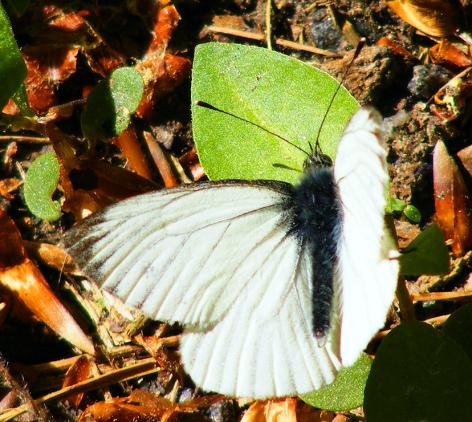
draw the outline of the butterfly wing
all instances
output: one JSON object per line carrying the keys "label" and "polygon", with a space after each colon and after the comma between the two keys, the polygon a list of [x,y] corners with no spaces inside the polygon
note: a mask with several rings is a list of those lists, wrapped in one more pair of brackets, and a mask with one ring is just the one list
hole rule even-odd
{"label": "butterfly wing", "polygon": [[226,182],[192,185],[138,196],[121,202],[86,220],[66,235],[64,244],[86,274],[130,304],[136,306],[153,319],[179,322],[187,327],[181,343],[181,350],[184,367],[196,384],[205,390],[222,392],[229,395],[261,398],[297,394],[311,391],[332,381],[340,365],[330,341],[320,348],[314,340],[311,316],[311,258],[295,238],[287,234],[286,216],[281,203],[287,194],[287,185],[276,182]]}
{"label": "butterfly wing", "polygon": [[398,274],[398,254],[384,222],[385,190],[388,178],[380,115],[372,108],[363,108],[353,116],[339,144],[335,162],[334,173],[342,205],[343,227],[338,251],[339,255],[339,277],[335,280],[340,296],[340,354],[343,365],[349,365],[353,363],[370,340],[384,324],[388,310],[393,300]]}
{"label": "butterfly wing", "polygon": [[137,196],[121,202],[88,219],[67,233],[63,242],[84,273],[128,303],[139,308],[151,318],[190,325],[204,329],[217,323],[249,283],[257,263],[267,260],[276,239],[281,216],[279,204],[284,184],[270,184],[264,187],[255,183],[234,182],[191,185]]}

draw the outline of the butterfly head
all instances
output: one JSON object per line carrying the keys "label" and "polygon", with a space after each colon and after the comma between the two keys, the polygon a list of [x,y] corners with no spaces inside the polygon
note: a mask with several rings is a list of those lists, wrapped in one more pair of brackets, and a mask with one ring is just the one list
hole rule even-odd
{"label": "butterfly head", "polygon": [[304,165],[304,171],[311,169],[318,169],[332,167],[333,163],[332,159],[327,155],[322,152],[321,149],[317,143],[311,154],[309,154],[305,160]]}

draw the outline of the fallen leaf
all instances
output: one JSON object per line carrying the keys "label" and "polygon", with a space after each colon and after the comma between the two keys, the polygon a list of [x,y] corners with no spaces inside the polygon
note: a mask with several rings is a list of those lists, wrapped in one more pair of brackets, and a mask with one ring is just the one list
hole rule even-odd
{"label": "fallen leaf", "polygon": [[93,345],[69,312],[62,304],[52,290],[40,271],[26,254],[19,230],[4,210],[0,207],[0,283],[4,289],[11,293],[16,300],[27,309],[38,319],[47,325],[60,336],[87,353],[91,354],[95,353]]}
{"label": "fallen leaf", "polygon": [[5,197],[10,200],[14,197],[11,193],[18,189],[22,184],[22,180],[15,178],[5,178],[7,179],[0,180],[0,195]]}
{"label": "fallen leaf", "polygon": [[454,0],[394,0],[385,2],[400,18],[425,34],[436,37],[442,37],[453,34],[461,27],[462,21],[462,6],[458,1]]}
{"label": "fallen leaf", "polygon": [[472,178],[472,145],[467,146],[469,147],[464,148],[457,153],[457,155],[465,169],[468,173],[470,178],[471,176]]}
{"label": "fallen leaf", "polygon": [[149,180],[153,179],[152,173],[149,167],[147,159],[142,150],[135,130],[133,126],[130,126],[119,135],[113,138],[112,142],[120,149],[127,161],[127,166],[140,176]]}
{"label": "fallen leaf", "polygon": [[174,403],[169,400],[146,391],[138,390],[134,390],[129,397],[123,398],[116,398],[111,402],[102,402],[96,403],[88,407],[81,415],[78,422],[84,422],[91,419],[97,422],[132,422],[147,421],[166,422],[176,414],[181,413],[193,413],[198,411],[202,408],[208,407],[214,403],[221,400],[224,397],[220,395],[211,395],[198,398],[181,403]]}
{"label": "fallen leaf", "polygon": [[462,255],[472,244],[472,217],[470,195],[459,168],[448,152],[444,142],[438,141],[435,147],[433,155],[433,168],[434,190],[436,216],[438,223],[443,231],[446,238],[452,240],[452,251],[457,255]]}
{"label": "fallen leaf", "polygon": [[470,56],[467,46],[460,44],[455,44],[446,39],[442,39],[441,41],[429,49],[428,53],[430,58],[433,63],[448,66],[453,66],[461,68],[472,66],[472,59]]}
{"label": "fallen leaf", "polygon": [[256,401],[247,409],[240,422],[329,422],[333,421],[336,415],[332,412],[328,412],[316,409],[302,402],[296,398],[283,398],[285,399],[274,400]]}
{"label": "fallen leaf", "polygon": [[[66,374],[63,382],[62,387],[63,388],[76,384],[89,378],[93,375],[93,364],[90,358],[84,355],[82,355],[74,362],[68,370]],[[72,394],[66,398],[72,406],[78,407],[83,399],[84,393],[80,392],[81,393]]]}
{"label": "fallen leaf", "polygon": [[56,103],[56,89],[59,84],[70,77],[76,70],[76,66],[77,54],[80,48],[58,46],[54,47],[49,45],[47,46],[24,48],[22,52],[27,68],[27,77],[25,81],[25,85],[29,104],[32,109],[39,113],[45,112]]}

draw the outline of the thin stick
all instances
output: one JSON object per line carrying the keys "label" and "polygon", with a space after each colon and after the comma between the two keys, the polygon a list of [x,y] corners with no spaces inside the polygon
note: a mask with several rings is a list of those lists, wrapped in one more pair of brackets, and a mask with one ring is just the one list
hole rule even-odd
{"label": "thin stick", "polygon": [[267,0],[266,3],[266,13],[265,17],[266,27],[266,38],[267,48],[272,51],[272,43],[271,36],[272,38],[271,23],[271,0]]}
{"label": "thin stick", "polygon": [[436,292],[417,294],[411,294],[411,298],[413,302],[430,301],[445,300],[443,301],[451,300],[455,300],[468,298],[472,296],[472,291],[455,291],[451,292]]}
{"label": "thin stick", "polygon": [[[275,44],[290,49],[309,52],[315,54],[323,55],[327,57],[341,57],[341,55],[336,53],[310,46],[278,38],[275,40]],[[232,36],[255,40],[256,41],[265,41],[265,35],[260,33],[256,33],[244,31],[236,29],[212,25],[206,28],[211,32],[224,34]]]}
{"label": "thin stick", "polygon": [[0,137],[0,141],[9,141],[22,142],[39,143],[43,144],[44,143],[50,143],[50,139],[47,137],[24,136],[20,135],[3,135],[1,136]]}

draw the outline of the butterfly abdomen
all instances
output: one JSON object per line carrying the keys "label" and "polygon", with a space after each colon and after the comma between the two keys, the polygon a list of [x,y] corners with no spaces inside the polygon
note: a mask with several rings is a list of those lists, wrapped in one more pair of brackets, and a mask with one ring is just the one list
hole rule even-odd
{"label": "butterfly abdomen", "polygon": [[289,213],[290,233],[296,237],[303,248],[308,248],[311,254],[313,266],[312,295],[312,314],[313,334],[319,340],[323,339],[330,326],[330,319],[333,302],[333,279],[337,263],[337,252],[341,229],[341,204],[336,183],[334,179],[332,168],[316,168],[307,172],[299,185],[293,188],[286,206]]}

